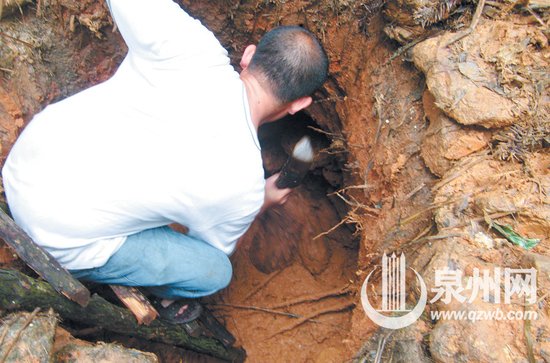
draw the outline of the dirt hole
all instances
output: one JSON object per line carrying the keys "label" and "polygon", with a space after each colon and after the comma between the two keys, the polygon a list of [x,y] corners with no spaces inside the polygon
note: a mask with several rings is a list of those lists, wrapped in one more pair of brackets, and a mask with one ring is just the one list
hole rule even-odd
{"label": "dirt hole", "polygon": [[[314,121],[304,112],[264,126],[259,131],[266,177],[280,170],[297,140],[305,134],[310,135],[317,152],[315,164],[302,185],[296,189],[285,205],[271,210],[257,220],[248,232],[233,257],[234,275],[230,287],[212,298],[218,313],[246,350],[250,361],[304,361],[324,352],[335,350],[346,337],[350,327],[351,307],[348,295],[335,293],[331,296],[328,292],[336,292],[345,289],[353,278],[357,264],[357,243],[350,228],[344,225],[325,235],[321,235],[339,223],[348,211],[345,205],[339,198],[326,196],[342,186],[342,167],[346,162],[344,154],[329,152],[331,142]],[[285,315],[254,310],[262,308],[289,313]],[[299,325],[302,319],[290,318],[291,314],[311,318]],[[298,347],[289,351],[288,346]]]}

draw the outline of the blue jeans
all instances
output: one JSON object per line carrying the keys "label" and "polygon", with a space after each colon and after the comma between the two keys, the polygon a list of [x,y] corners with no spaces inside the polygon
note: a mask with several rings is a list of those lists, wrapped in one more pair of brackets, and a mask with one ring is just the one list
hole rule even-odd
{"label": "blue jeans", "polygon": [[227,255],[220,250],[202,241],[174,231],[167,226],[146,230],[130,236],[115,254],[103,266],[95,268],[69,271],[77,278],[86,281],[92,281],[100,283],[144,287],[158,297],[169,299],[192,298],[204,296],[212,294],[228,285],[232,275],[232,266]]}

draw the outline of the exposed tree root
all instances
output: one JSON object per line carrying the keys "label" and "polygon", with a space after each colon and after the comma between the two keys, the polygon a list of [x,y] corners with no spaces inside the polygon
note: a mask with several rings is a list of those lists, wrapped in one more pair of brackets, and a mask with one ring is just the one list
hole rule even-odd
{"label": "exposed tree root", "polygon": [[340,312],[345,311],[355,306],[355,303],[349,302],[343,305],[335,306],[313,312],[310,314],[302,317],[297,321],[292,324],[285,327],[274,333],[270,335],[267,339],[270,339],[280,334],[290,331],[319,316],[331,313],[336,313]]}

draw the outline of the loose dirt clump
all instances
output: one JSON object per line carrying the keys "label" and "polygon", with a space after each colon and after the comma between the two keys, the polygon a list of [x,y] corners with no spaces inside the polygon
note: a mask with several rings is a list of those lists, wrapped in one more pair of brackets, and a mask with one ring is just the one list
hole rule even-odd
{"label": "loose dirt clump", "polygon": [[429,126],[425,137],[422,143],[421,154],[425,163],[429,168],[431,172],[441,177],[459,160],[473,153],[486,148],[491,140],[491,133],[482,129],[470,127],[468,128],[461,126],[444,114],[436,104],[434,98],[430,92],[426,91],[423,97],[423,103],[424,111],[429,122]]}

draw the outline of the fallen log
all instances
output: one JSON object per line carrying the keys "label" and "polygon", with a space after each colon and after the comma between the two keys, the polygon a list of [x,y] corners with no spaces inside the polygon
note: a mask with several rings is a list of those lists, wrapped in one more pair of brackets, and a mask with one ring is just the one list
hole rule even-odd
{"label": "fallen log", "polygon": [[70,299],[76,302],[82,306],[86,306],[90,298],[90,292],[82,283],[77,280],[66,270],[61,266],[57,260],[46,251],[35,243],[1,208],[0,210],[0,236],[9,246],[13,248],[19,257],[41,277],[50,283],[55,290]]}
{"label": "fallen log", "polygon": [[138,324],[132,313],[128,310],[110,303],[96,294],[91,297],[86,308],[64,298],[55,291],[48,283],[34,279],[17,271],[0,269],[0,308],[8,310],[32,310],[38,307],[44,309],[53,308],[63,319],[89,325],[98,326],[106,330],[130,336],[139,337],[154,341],[170,344],[210,355],[227,361],[240,362],[244,361],[245,353],[242,349],[225,347],[221,342],[215,339],[206,337],[190,337],[181,326],[169,324],[157,319],[148,326]]}
{"label": "fallen log", "polygon": [[[58,263],[56,259],[45,250],[34,242],[1,208],[0,210],[0,236],[10,247],[14,249],[18,256],[40,276],[50,283],[55,290],[83,306],[87,304],[90,298],[90,294],[86,287],[77,280],[66,270]],[[158,312],[154,309],[150,303],[136,288],[116,285],[111,285],[112,289],[119,298],[134,314],[139,324],[149,324],[158,316]]]}

